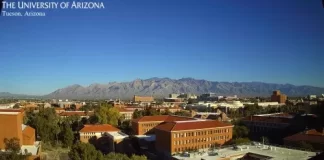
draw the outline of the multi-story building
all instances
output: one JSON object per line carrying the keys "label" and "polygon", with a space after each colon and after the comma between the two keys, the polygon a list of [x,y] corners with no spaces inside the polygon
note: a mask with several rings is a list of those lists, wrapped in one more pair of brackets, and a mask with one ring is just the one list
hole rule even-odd
{"label": "multi-story building", "polygon": [[289,148],[280,147],[278,146],[264,145],[257,142],[252,142],[251,144],[239,145],[235,147],[231,146],[222,147],[221,149],[217,150],[212,150],[207,154],[201,154],[194,152],[175,154],[171,159],[178,160],[285,160],[323,160],[322,156],[319,157],[319,153],[306,151]]}
{"label": "multi-story building", "polygon": [[198,98],[195,94],[187,93],[185,94],[183,93],[179,95],[178,98],[182,98],[187,100],[190,99],[197,99]]}
{"label": "multi-story building", "polygon": [[317,96],[315,95],[309,95],[307,96],[308,100],[313,100],[317,98]]}
{"label": "multi-story building", "polygon": [[136,103],[137,103],[142,106],[149,105],[154,102],[154,97],[150,96],[137,96],[135,95],[133,99],[133,102]]}
{"label": "multi-story building", "polygon": [[29,126],[24,125],[23,123],[24,111],[20,109],[0,109],[0,129],[1,127],[0,134],[0,150],[6,149],[5,148],[4,138],[5,139],[18,138],[19,140],[19,144],[23,153],[27,148],[27,152],[31,153],[31,159],[37,158],[39,155],[40,142],[35,141],[35,129]]}
{"label": "multi-story building", "polygon": [[8,104],[0,104],[0,109],[8,109],[13,108],[13,107],[15,104],[16,103],[12,103]]}
{"label": "multi-story building", "polygon": [[232,139],[232,133],[233,125],[224,123],[219,121],[197,119],[188,117],[172,116],[167,116],[164,115],[160,116],[146,116],[136,119],[132,121],[132,126],[135,134],[139,135],[148,134],[154,134],[156,139],[155,138],[156,150],[160,153],[162,153],[168,156],[173,154],[191,150],[204,150],[216,145],[221,145],[228,141]]}
{"label": "multi-story building", "polygon": [[63,111],[65,112],[60,112],[59,115],[60,117],[64,118],[72,116],[80,116],[81,118],[86,117],[84,118],[89,118],[90,116],[94,114],[94,112],[92,111],[87,112],[83,111]]}
{"label": "multi-story building", "polygon": [[200,121],[202,120],[189,120],[185,121],[179,121],[167,122],[159,125],[155,128],[156,142],[156,150],[167,155],[171,155],[177,153],[193,150],[206,150],[214,146],[221,145],[231,140],[232,138],[232,133],[233,125],[223,123],[218,121],[210,120]]}
{"label": "multi-story building", "polygon": [[282,113],[274,113],[272,114],[263,114],[246,117],[243,119],[242,120],[242,121],[249,129],[251,133],[257,132],[261,133],[273,131],[280,129],[283,129],[289,126],[291,121],[293,118],[293,116],[288,114]]}
{"label": "multi-story building", "polygon": [[134,110],[133,112],[133,110],[129,110],[124,108],[116,107],[118,110],[120,114],[124,119],[125,120],[131,120],[133,115]]}
{"label": "multi-story building", "polygon": [[109,151],[109,152],[116,151],[122,151],[123,146],[122,143],[124,139],[125,138],[129,136],[123,133],[118,129],[111,125],[107,124],[101,124],[99,125],[84,125],[84,127],[79,131],[80,137],[80,141],[86,143],[90,142],[93,140],[100,141],[100,143],[108,144],[110,150]]}
{"label": "multi-story building", "polygon": [[218,96],[214,93],[207,93],[203,94],[199,96],[199,100],[204,101],[218,101]]}
{"label": "multi-story building", "polygon": [[164,122],[181,121],[190,120],[194,120],[193,118],[185,117],[174,116],[164,115],[159,115],[157,116],[146,116],[132,120],[132,126],[134,133],[134,134],[139,135],[150,134],[154,134],[154,128],[158,125]]}
{"label": "multi-story building", "polygon": [[277,102],[281,104],[286,102],[287,98],[288,97],[284,94],[281,94],[279,90],[273,91],[273,94],[271,96],[271,101],[273,102]]}

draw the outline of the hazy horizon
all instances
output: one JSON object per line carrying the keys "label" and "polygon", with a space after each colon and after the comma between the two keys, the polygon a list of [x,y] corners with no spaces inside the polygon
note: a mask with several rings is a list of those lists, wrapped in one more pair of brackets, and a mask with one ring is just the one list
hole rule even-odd
{"label": "hazy horizon", "polygon": [[0,32],[0,42],[1,46],[0,57],[0,92],[8,92],[16,94],[44,95],[64,87],[75,84],[87,86],[93,83],[126,82],[139,78],[146,79],[153,77],[168,77],[172,79],[178,79],[186,77],[211,81],[246,82],[252,81],[270,83],[317,86],[324,87],[323,63],[324,55],[324,11],[320,0],[307,1],[303,0],[289,0],[285,1],[273,0],[262,1],[258,0],[242,1],[217,1],[209,0],[203,1],[191,0],[181,1],[167,0],[159,1],[145,0],[131,1],[110,0],[104,1],[106,9],[100,10],[70,10],[50,11],[47,17],[0,17],[0,23],[5,25]]}

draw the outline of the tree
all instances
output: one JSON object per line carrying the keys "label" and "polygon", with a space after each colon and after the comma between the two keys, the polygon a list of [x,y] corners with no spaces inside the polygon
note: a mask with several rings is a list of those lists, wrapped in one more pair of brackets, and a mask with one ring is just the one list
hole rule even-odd
{"label": "tree", "polygon": [[63,123],[63,126],[61,134],[63,146],[66,147],[71,147],[73,143],[74,138],[74,134],[72,130],[70,125],[67,123]]}
{"label": "tree", "polygon": [[39,111],[39,113],[35,114],[28,114],[28,117],[27,124],[31,126],[36,129],[36,133],[41,137],[41,140],[45,143],[49,143],[54,144],[54,143],[56,139],[56,145],[58,142],[58,135],[60,132],[60,127],[58,123],[60,122],[60,117],[58,116],[53,108],[46,108],[44,109]]}
{"label": "tree", "polygon": [[130,159],[127,155],[118,153],[110,153],[104,156],[104,160],[130,160]]}
{"label": "tree", "polygon": [[127,155],[119,153],[110,153],[104,156],[104,160],[147,160],[146,156],[144,156],[134,155],[134,154],[130,157],[127,156]]}
{"label": "tree", "polygon": [[71,104],[70,106],[70,110],[75,111],[76,109],[76,105],[75,104]]}
{"label": "tree", "polygon": [[21,107],[20,106],[17,102],[13,107],[14,108],[16,109]]}
{"label": "tree", "polygon": [[117,126],[118,125],[118,121],[120,116],[119,112],[116,108],[110,107],[100,107],[96,109],[93,116],[97,117],[98,123],[103,124],[109,124]]}
{"label": "tree", "polygon": [[8,139],[6,138],[4,139],[5,149],[7,151],[18,153],[20,150],[20,146],[19,142],[20,140],[18,138],[14,137],[15,138]]}
{"label": "tree", "polygon": [[130,120],[127,120],[123,121],[119,127],[123,132],[127,134],[131,134],[132,130],[131,125],[131,121]]}
{"label": "tree", "polygon": [[132,115],[133,119],[135,119],[139,118],[143,116],[142,113],[143,112],[141,112],[137,109],[136,108],[134,112],[133,113],[133,117]]}
{"label": "tree", "polygon": [[147,160],[147,157],[143,155],[142,156],[136,155],[133,154],[130,159],[133,160]]}
{"label": "tree", "polygon": [[163,115],[172,115],[172,114],[169,109],[170,108],[166,108],[164,112],[163,111]]}
{"label": "tree", "polygon": [[233,129],[233,138],[243,138],[247,137],[249,133],[249,129],[245,126],[241,125],[235,125]]}
{"label": "tree", "polygon": [[238,145],[242,144],[246,144],[250,142],[251,141],[247,138],[239,138],[235,139],[231,142],[234,144]]}
{"label": "tree", "polygon": [[191,117],[191,116],[190,112],[181,110],[182,111],[178,111],[174,113],[175,115],[182,116]]}
{"label": "tree", "polygon": [[26,151],[28,150],[25,150],[25,154],[19,153],[21,149],[20,148],[19,140],[18,138],[14,138],[8,139],[6,138],[4,139],[5,149],[7,151],[3,152],[0,149],[0,160],[26,160],[28,156],[32,155]]}
{"label": "tree", "polygon": [[74,145],[73,145],[69,153],[68,154],[70,159],[73,160],[102,160],[104,159],[102,154],[101,152],[96,150],[96,149],[92,144],[86,143],[78,143]]}

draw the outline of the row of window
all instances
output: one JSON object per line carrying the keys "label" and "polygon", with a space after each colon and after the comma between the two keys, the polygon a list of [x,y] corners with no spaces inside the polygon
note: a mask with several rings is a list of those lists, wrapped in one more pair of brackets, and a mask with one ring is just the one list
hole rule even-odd
{"label": "row of window", "polygon": [[183,145],[197,143],[204,142],[208,142],[222,140],[227,140],[231,137],[228,135],[224,136],[221,136],[202,138],[189,139],[185,140],[181,140],[173,141],[173,144],[176,145]]}
{"label": "row of window", "polygon": [[83,138],[88,139],[92,138],[93,137],[95,136],[83,136]]}
{"label": "row of window", "polygon": [[145,133],[149,131],[150,130],[152,129],[142,129],[142,132]]}
{"label": "row of window", "polygon": [[142,127],[154,127],[160,124],[161,123],[149,123],[145,124],[142,124]]}
{"label": "row of window", "polygon": [[[84,132],[83,135],[93,135],[99,132]],[[105,134],[107,132],[101,132],[101,134]]]}
{"label": "row of window", "polygon": [[214,145],[215,147],[215,144],[213,143],[208,143],[210,144],[197,145],[189,147],[177,147],[173,150],[176,152],[178,152],[191,151],[201,149],[210,148]]}
{"label": "row of window", "polygon": [[211,134],[222,133],[228,133],[229,131],[229,129],[214,129],[216,130],[202,131],[189,132],[183,133],[177,133],[173,134],[174,139],[175,138],[186,137],[196,136],[205,135]]}

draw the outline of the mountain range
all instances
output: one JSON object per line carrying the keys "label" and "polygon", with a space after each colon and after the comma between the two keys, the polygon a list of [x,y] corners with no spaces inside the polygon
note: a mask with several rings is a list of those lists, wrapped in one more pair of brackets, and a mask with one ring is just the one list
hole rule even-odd
{"label": "mountain range", "polygon": [[[95,83],[85,87],[77,84],[59,89],[47,95],[41,96],[43,98],[57,98],[80,99],[106,99],[110,98],[131,99],[134,95],[153,96],[159,98],[165,97],[172,93],[192,93],[198,95],[211,92],[224,96],[237,95],[243,97],[265,96],[269,97],[274,90],[279,90],[283,93],[289,96],[305,96],[309,94],[314,94],[318,95],[324,93],[324,88],[309,86],[298,86],[290,84],[278,84],[258,82],[218,82],[188,78],[177,79],[163,78],[152,78],[148,79],[139,79],[129,82],[111,82],[107,84],[101,84]],[[0,98],[7,94],[0,94]],[[12,93],[11,96],[15,96]]]}

